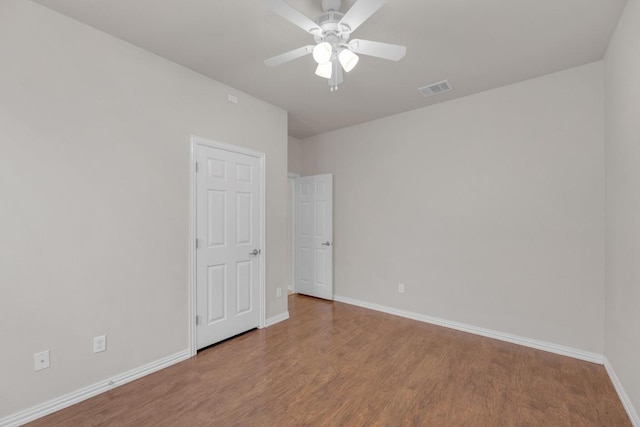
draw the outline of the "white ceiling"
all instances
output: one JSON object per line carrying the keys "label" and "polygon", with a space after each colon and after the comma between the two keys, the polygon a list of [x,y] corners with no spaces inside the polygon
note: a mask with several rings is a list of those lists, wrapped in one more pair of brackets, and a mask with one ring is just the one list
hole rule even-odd
{"label": "white ceiling", "polygon": [[[626,0],[391,0],[355,32],[353,37],[406,45],[408,55],[398,63],[362,56],[357,68],[347,75],[338,92],[331,93],[325,80],[314,75],[316,63],[308,56],[275,68],[266,67],[262,61],[278,54],[313,42],[311,36],[282,18],[266,10],[261,0],[34,0],[41,4],[289,111],[289,134],[295,137],[302,138],[505,85],[602,59]],[[445,79],[450,80],[456,91],[425,99],[416,89]],[[314,20],[321,12],[321,0],[289,0],[290,4]],[[355,0],[344,0],[342,11],[346,11]]]}

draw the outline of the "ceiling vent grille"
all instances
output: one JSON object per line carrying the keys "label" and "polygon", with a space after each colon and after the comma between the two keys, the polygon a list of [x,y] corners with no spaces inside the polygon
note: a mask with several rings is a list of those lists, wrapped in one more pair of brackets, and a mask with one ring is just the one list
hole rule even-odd
{"label": "ceiling vent grille", "polygon": [[428,97],[451,91],[454,89],[448,80],[445,80],[440,82],[419,88],[419,91],[426,97]]}

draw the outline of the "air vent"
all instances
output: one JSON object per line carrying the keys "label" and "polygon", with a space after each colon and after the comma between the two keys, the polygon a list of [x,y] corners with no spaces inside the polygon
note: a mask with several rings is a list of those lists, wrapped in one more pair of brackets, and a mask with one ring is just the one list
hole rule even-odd
{"label": "air vent", "polygon": [[419,88],[419,91],[426,97],[428,97],[454,90],[452,86],[448,80],[445,80],[440,82]]}

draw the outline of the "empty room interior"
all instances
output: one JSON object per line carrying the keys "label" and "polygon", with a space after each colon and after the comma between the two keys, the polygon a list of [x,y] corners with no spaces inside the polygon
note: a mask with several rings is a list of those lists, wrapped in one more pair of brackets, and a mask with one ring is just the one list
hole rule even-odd
{"label": "empty room interior", "polygon": [[173,0],[0,0],[0,427],[32,425],[491,426],[640,426],[640,0],[271,0],[249,1]]}

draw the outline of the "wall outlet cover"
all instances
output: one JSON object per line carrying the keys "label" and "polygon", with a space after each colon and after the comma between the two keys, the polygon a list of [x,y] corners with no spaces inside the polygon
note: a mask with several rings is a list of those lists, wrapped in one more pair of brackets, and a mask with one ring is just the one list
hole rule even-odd
{"label": "wall outlet cover", "polygon": [[34,354],[34,370],[37,371],[51,367],[50,366],[50,357],[49,350],[44,350],[46,351],[39,352]]}
{"label": "wall outlet cover", "polygon": [[101,336],[94,337],[93,342],[93,351],[94,353],[106,351],[106,335],[103,335]]}

